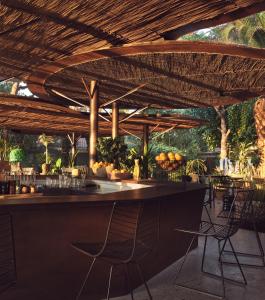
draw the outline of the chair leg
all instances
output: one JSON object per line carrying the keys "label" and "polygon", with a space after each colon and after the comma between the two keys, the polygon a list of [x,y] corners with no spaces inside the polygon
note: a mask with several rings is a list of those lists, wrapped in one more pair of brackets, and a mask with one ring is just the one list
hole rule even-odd
{"label": "chair leg", "polygon": [[131,285],[129,271],[128,264],[124,264],[125,267],[126,279],[128,287],[128,293],[129,291],[131,295],[131,299],[134,300],[133,289],[132,290]]}
{"label": "chair leg", "polygon": [[141,269],[139,264],[136,262],[135,263],[137,267],[137,269],[142,281],[144,284],[150,300],[152,300],[152,296],[146,281],[144,277]]}
{"label": "chair leg", "polygon": [[93,258],[93,260],[87,273],[80,289],[76,297],[76,300],[78,300],[80,297],[82,293],[86,283],[91,272],[93,268],[94,264],[96,260],[96,258]]}
{"label": "chair leg", "polygon": [[204,244],[203,253],[201,265],[201,271],[204,272],[204,264],[206,251],[207,243],[207,237],[208,239],[207,235],[204,240]]}
{"label": "chair leg", "polygon": [[196,236],[194,235],[192,238],[192,239],[186,252],[183,260],[182,261],[181,265],[180,266],[175,277],[175,281],[177,279],[182,270],[184,264],[186,260],[190,250],[194,241]]}
{"label": "chair leg", "polygon": [[233,252],[235,258],[238,266],[240,270],[242,277],[244,281],[245,285],[247,285],[247,281],[243,272],[242,268],[240,264],[236,253],[232,243],[229,237],[228,239],[229,243]]}
{"label": "chair leg", "polygon": [[107,296],[107,300],[109,300],[110,290],[112,275],[113,269],[113,265],[111,265],[110,269],[109,278],[108,285]]}

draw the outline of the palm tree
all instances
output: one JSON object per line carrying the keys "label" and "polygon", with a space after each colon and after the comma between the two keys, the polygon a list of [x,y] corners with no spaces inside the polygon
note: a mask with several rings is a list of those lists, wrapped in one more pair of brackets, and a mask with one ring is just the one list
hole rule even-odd
{"label": "palm tree", "polygon": [[260,48],[265,48],[265,13],[262,12],[255,15],[232,22],[222,26],[220,26],[214,29],[213,30],[217,39],[228,42],[232,42]]}
{"label": "palm tree", "polygon": [[49,164],[49,160],[48,145],[52,143],[54,143],[54,138],[51,136],[47,136],[47,135],[43,133],[43,134],[38,137],[38,141],[43,145],[45,146],[45,163],[48,164]]}

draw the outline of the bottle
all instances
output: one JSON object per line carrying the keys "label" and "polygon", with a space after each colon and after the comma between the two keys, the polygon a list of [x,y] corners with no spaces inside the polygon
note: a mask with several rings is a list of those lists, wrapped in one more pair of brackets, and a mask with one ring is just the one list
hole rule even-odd
{"label": "bottle", "polygon": [[139,159],[136,159],[134,160],[135,164],[133,173],[133,177],[135,180],[139,180],[140,178],[140,170]]}

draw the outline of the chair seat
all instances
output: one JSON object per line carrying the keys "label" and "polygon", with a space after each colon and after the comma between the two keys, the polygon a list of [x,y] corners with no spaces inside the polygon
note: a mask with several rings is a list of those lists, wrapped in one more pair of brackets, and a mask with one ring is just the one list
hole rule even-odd
{"label": "chair seat", "polygon": [[233,229],[230,227],[229,226],[220,224],[212,223],[205,221],[203,221],[201,222],[200,233],[210,235],[218,239],[223,239],[228,236],[232,236],[234,233]]}
{"label": "chair seat", "polygon": [[[131,257],[134,247],[134,240],[127,240],[123,241],[119,241],[108,243],[103,252],[101,254],[101,250],[104,244],[100,243],[90,243],[80,242],[72,243],[72,246],[79,251],[91,257],[96,257],[100,252],[100,258],[107,261],[111,261],[112,263],[116,262],[122,262],[127,260]],[[138,241],[135,246],[135,250],[134,254],[137,258],[145,256],[150,250],[144,242]]]}

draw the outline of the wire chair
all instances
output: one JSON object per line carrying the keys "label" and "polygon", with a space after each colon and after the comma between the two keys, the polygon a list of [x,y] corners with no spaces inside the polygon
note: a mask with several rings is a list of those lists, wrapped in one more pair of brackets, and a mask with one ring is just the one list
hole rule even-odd
{"label": "wire chair", "polygon": [[[244,220],[242,220],[242,227],[244,227],[244,224],[249,224],[250,223],[255,234],[257,244],[258,248],[259,254],[255,254],[247,252],[237,251],[236,252],[238,256],[253,258],[261,259],[261,264],[249,263],[241,263],[242,266],[251,267],[262,268],[265,266],[264,251],[258,230],[257,225],[260,219],[260,218],[264,218],[265,214],[265,209],[264,205],[256,205],[256,201],[254,201],[254,196],[257,191],[256,189],[253,196],[253,200],[245,216]],[[253,182],[241,180],[241,181],[234,182],[233,194],[236,189],[248,189],[253,186]],[[228,214],[227,211],[221,211],[217,217],[226,218]],[[224,249],[224,253],[233,254],[231,250]],[[223,262],[229,264],[234,264],[236,263],[230,262]]]}
{"label": "wire chair", "polygon": [[82,293],[90,274],[97,259],[104,261],[111,266],[110,267],[107,294],[107,299],[109,299],[110,295],[111,280],[114,266],[123,265],[127,282],[128,291],[131,295],[132,300],[134,299],[133,292],[130,283],[129,264],[135,264],[139,275],[146,289],[149,299],[152,299],[151,293],[144,277],[139,261],[156,249],[159,238],[159,223],[160,205],[158,201],[152,205],[148,205],[142,202],[138,202],[131,204],[116,202],[113,205],[108,227],[105,239],[103,243],[82,243],[84,242],[71,243],[74,248],[92,258],[92,262],[79,291],[76,298],[78,300]]}
{"label": "wire chair", "polygon": [[[232,204],[225,224],[217,224],[209,222],[202,222],[199,232],[187,230],[179,228],[175,229],[176,231],[191,234],[192,238],[183,260],[182,261],[177,272],[176,279],[178,278],[182,270],[187,257],[190,250],[196,237],[201,236],[205,238],[204,243],[202,260],[201,265],[201,271],[205,274],[222,280],[222,295],[220,295],[199,289],[190,287],[186,285],[177,283],[176,286],[196,291],[200,293],[208,295],[222,299],[225,299],[226,292],[225,287],[225,279],[235,283],[240,284],[246,285],[247,282],[233,245],[231,239],[232,236],[236,234],[242,223],[244,219],[248,213],[251,205],[254,190],[250,189],[241,189],[236,191],[233,203]],[[221,274],[219,275],[206,271],[204,266],[207,246],[207,242],[210,237],[214,238],[218,243],[218,247],[219,253],[218,258]],[[243,280],[244,281],[239,281],[234,279],[225,277],[223,267],[224,262],[222,256],[223,256],[225,247],[229,242],[230,246]]]}
{"label": "wire chair", "polygon": [[16,269],[15,251],[14,242],[13,226],[11,214],[7,213],[1,213],[0,216],[0,293],[4,292],[7,289],[16,283],[17,278]]}

